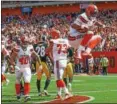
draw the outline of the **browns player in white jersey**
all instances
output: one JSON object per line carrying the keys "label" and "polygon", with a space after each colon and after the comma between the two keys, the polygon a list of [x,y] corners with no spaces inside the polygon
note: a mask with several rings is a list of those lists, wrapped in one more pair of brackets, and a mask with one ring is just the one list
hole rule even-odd
{"label": "browns player in white jersey", "polygon": [[[20,46],[16,48],[14,48],[13,52],[11,57],[13,58],[11,59],[12,63],[15,67],[16,80],[15,87],[17,98],[19,101],[21,97],[20,94],[20,86],[21,88],[20,83],[20,81],[23,76],[24,82],[24,97],[25,95],[24,100],[25,102],[29,100],[30,100],[30,95],[29,97],[30,89],[31,73],[30,64],[30,60],[32,56],[36,58],[36,59],[39,63],[40,67],[38,68],[42,68],[40,59],[39,57],[33,49],[33,47],[31,47],[28,43],[28,38],[26,36],[22,36],[21,39],[21,46]],[[13,59],[17,60],[16,61],[16,62],[15,64],[14,60],[12,60]]]}
{"label": "browns player in white jersey", "polygon": [[2,74],[1,72],[2,76],[1,74],[2,82],[2,86],[4,81],[5,83],[6,81],[6,85],[8,85],[9,81],[6,77],[5,74],[6,67],[7,63],[7,60],[8,62],[10,58],[8,50],[6,49],[3,41],[0,43],[2,43],[1,52],[1,68]]}
{"label": "browns player in white jersey", "polygon": [[58,35],[54,36],[57,38],[55,39],[51,39],[50,47],[49,50],[51,51],[52,59],[54,63],[54,73],[56,81],[57,89],[58,87],[58,92],[56,98],[57,99],[62,99],[62,94],[61,94],[62,92],[60,91],[64,90],[65,94],[65,98],[67,98],[71,96],[71,95],[68,90],[63,80],[63,76],[64,70],[67,65],[67,50],[69,46],[68,40],[66,39],[59,38],[60,33],[56,30],[56,34],[57,34],[59,35],[57,36]]}
{"label": "browns player in white jersey", "polygon": [[[90,4],[92,5],[89,5],[86,9],[85,13],[83,13],[77,17],[77,19],[73,22],[75,23],[71,24],[70,29],[70,33],[68,37],[69,42],[71,46],[75,48],[77,51],[77,56],[80,60],[82,58],[81,56],[81,52],[84,51],[86,52],[84,53],[90,54],[91,50],[98,44],[99,44],[101,40],[101,36],[98,35],[94,36],[96,37],[92,39],[92,42],[91,40],[89,45],[88,43],[89,41],[93,36],[94,35],[93,31],[91,31],[96,25],[101,26],[104,28],[106,26],[101,24],[102,23],[97,22],[96,18],[97,12],[98,14],[98,9],[96,5]],[[85,49],[86,47],[87,45],[87,49]]]}

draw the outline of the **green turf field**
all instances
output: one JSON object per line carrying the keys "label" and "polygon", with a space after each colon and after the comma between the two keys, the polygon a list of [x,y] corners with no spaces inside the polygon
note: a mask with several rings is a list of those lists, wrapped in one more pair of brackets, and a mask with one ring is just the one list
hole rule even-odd
{"label": "green turf field", "polygon": [[[88,103],[117,103],[117,74],[115,75],[116,74],[112,75],[113,74],[106,76],[76,76],[75,74],[72,86],[74,96],[75,95],[85,95],[94,97],[94,100],[93,100]],[[31,101],[28,102],[30,103],[39,102],[51,100],[56,96],[56,87],[54,78],[52,75],[52,79],[50,85],[48,89],[50,96],[45,96],[39,97],[37,92],[36,83],[36,76],[34,75],[32,75],[31,86],[31,94],[30,92],[31,97]],[[15,85],[14,87],[15,79],[15,75],[8,75],[8,77],[10,81],[9,85],[5,86],[7,85],[2,86],[2,103],[11,104],[16,103],[17,101],[15,94]],[[45,76],[43,76],[42,81],[42,91],[43,89],[43,88]],[[22,96],[22,101],[18,103],[23,103],[23,98]]]}

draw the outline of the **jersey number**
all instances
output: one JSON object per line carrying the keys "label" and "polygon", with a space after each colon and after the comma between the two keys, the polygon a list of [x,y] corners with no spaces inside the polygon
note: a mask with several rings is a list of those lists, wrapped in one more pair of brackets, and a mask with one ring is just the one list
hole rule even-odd
{"label": "jersey number", "polygon": [[36,47],[36,50],[38,54],[42,57],[45,56],[45,47],[43,46],[39,47]]}
{"label": "jersey number", "polygon": [[62,53],[60,52],[67,53],[67,44],[57,44],[58,52],[58,54]]}
{"label": "jersey number", "polygon": [[20,65],[28,64],[29,58],[25,56],[23,58],[22,56],[19,60],[19,62],[22,64]]}

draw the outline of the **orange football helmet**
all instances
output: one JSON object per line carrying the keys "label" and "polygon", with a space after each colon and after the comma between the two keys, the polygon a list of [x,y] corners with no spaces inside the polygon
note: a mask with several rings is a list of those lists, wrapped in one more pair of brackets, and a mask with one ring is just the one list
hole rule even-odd
{"label": "orange football helmet", "polygon": [[51,34],[52,39],[56,39],[60,38],[60,31],[55,29],[52,29],[50,34]]}
{"label": "orange football helmet", "polygon": [[86,8],[86,12],[87,16],[92,17],[96,17],[97,13],[98,13],[98,9],[96,5],[92,4],[88,5],[88,7]]}

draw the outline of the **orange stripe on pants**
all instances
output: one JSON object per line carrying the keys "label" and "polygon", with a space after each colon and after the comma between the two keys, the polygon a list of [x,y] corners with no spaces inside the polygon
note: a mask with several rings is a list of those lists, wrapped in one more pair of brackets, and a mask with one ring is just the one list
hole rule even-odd
{"label": "orange stripe on pants", "polygon": [[101,36],[97,35],[93,36],[92,37],[88,44],[88,47],[92,49],[101,42],[101,38],[102,40]]}

